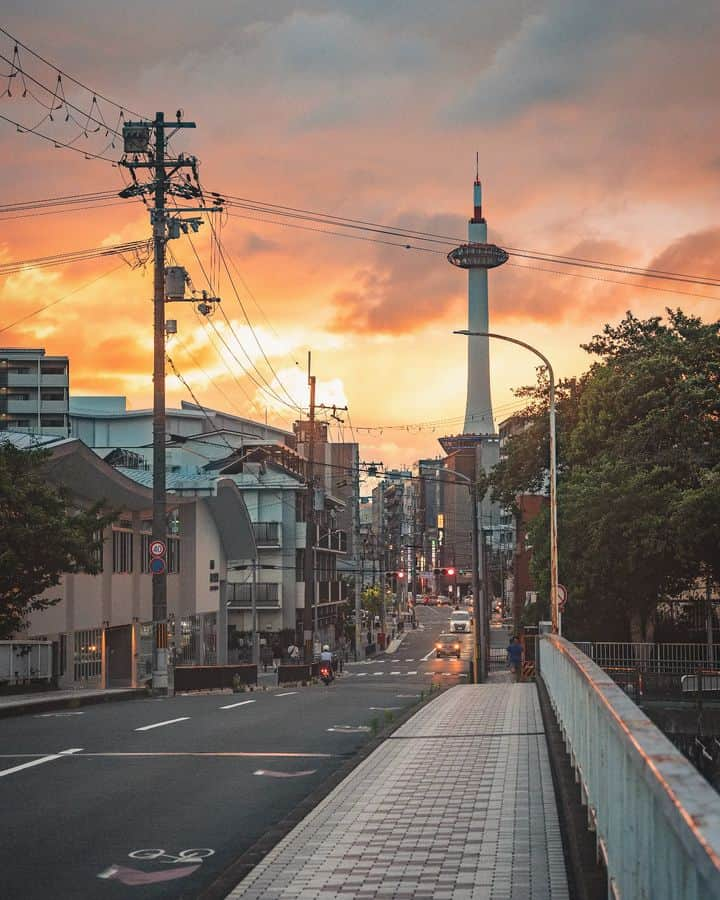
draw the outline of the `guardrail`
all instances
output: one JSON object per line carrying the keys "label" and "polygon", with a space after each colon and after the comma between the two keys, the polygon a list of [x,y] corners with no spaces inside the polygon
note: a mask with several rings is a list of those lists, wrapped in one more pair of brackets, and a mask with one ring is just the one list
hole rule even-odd
{"label": "guardrail", "polygon": [[576,646],[602,668],[632,668],[659,674],[685,674],[697,672],[698,667],[709,668],[720,668],[720,645],[715,645],[710,652],[706,644],[690,643],[650,643],[612,642],[576,642]]}
{"label": "guardrail", "polygon": [[707,900],[720,897],[720,799],[695,769],[600,667],[571,643],[554,635],[544,635],[540,641],[541,673],[562,731],[587,804],[589,820],[607,867],[610,890],[616,898],[659,900]]}

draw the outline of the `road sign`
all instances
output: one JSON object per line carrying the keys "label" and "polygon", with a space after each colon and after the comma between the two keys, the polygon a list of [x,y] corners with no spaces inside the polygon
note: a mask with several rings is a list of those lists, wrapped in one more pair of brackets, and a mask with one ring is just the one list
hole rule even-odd
{"label": "road sign", "polygon": [[166,545],[164,541],[160,540],[153,540],[150,544],[149,550],[151,557],[161,557],[165,556],[166,552]]}
{"label": "road sign", "polygon": [[165,559],[158,557],[153,557],[150,562],[150,570],[151,574],[156,575],[160,575],[164,573],[166,569]]}
{"label": "road sign", "polygon": [[560,612],[564,611],[565,606],[567,602],[568,596],[567,588],[561,584],[557,585],[558,600],[558,604]]}

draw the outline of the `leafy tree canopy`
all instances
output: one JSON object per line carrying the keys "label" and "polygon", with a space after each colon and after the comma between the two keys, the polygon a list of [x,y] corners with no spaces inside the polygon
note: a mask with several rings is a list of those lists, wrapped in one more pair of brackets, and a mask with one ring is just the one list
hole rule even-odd
{"label": "leafy tree canopy", "polygon": [[63,573],[80,572],[97,573],[99,569],[99,550],[102,545],[102,530],[114,519],[114,514],[101,514],[102,502],[84,510],[74,507],[67,492],[48,483],[44,477],[43,466],[51,453],[41,450],[19,450],[7,441],[0,443],[0,639],[7,639],[23,627],[30,611],[44,609],[58,602],[59,598],[39,596],[59,583]]}
{"label": "leafy tree canopy", "polygon": [[[565,621],[575,636],[651,639],[653,610],[662,599],[692,585],[696,577],[709,572],[717,581],[720,569],[720,322],[705,323],[678,310],[668,310],[666,321],[656,317],[642,321],[629,314],[616,326],[608,325],[583,348],[599,358],[582,378],[563,383],[558,393],[558,501],[560,576],[571,596]],[[523,492],[544,493],[547,483],[547,386],[541,375],[537,385],[523,390],[531,402],[525,412],[528,429],[511,439],[507,458],[493,473],[493,492],[503,503]],[[548,516],[541,514],[532,525],[529,536],[534,549],[533,570],[541,590],[549,595]]]}

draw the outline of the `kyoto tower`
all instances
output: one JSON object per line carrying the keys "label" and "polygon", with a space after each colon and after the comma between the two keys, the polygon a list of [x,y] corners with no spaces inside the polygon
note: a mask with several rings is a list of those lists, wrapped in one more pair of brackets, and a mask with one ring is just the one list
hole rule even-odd
{"label": "kyoto tower", "polygon": [[[500,266],[509,259],[507,253],[499,247],[487,243],[487,223],[482,214],[482,188],[477,172],[473,188],[473,215],[468,224],[468,243],[456,248],[448,254],[448,261],[455,266],[468,270],[468,331],[487,332],[489,328],[488,287],[488,269]],[[491,396],[489,356],[489,337],[468,337],[468,370],[465,420],[462,434],[441,438],[440,442],[446,453],[481,443],[484,436],[495,435]]]}

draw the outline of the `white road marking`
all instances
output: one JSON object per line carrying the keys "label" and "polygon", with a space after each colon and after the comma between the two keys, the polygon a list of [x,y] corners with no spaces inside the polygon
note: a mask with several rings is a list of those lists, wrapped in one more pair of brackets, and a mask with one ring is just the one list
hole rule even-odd
{"label": "white road marking", "polygon": [[293,778],[311,775],[313,774],[318,770],[306,770],[295,772],[285,772],[260,769],[253,772],[253,775],[258,776],[264,776],[278,778]]}
{"label": "white road marking", "polygon": [[415,661],[414,658],[408,658],[404,661],[409,662],[411,662]]}
{"label": "white road marking", "polygon": [[365,677],[370,673],[364,672],[358,672],[360,673],[356,673],[355,677]]}
{"label": "white road marking", "polygon": [[255,703],[255,700],[248,700],[220,707],[220,709],[224,710],[231,709],[245,705]]}
{"label": "white road marking", "polygon": [[381,672],[374,672],[373,675],[377,676],[381,676],[385,673]]}
{"label": "white road marking", "polygon": [[389,707],[377,707],[371,706],[368,710],[377,711],[389,711],[402,709],[402,707],[393,706]]}
{"label": "white road marking", "polygon": [[417,675],[417,670],[413,670],[415,671],[409,671],[408,670],[407,675]]}
{"label": "white road marking", "polygon": [[59,712],[39,714],[34,715],[33,718],[42,718],[59,717],[76,716],[80,716],[85,713],[81,711],[75,711],[73,712]]}
{"label": "white road marking", "polygon": [[391,670],[390,675],[400,675],[401,673],[399,670],[397,671],[392,671]]}
{"label": "white road marking", "polygon": [[422,661],[426,661],[436,652],[435,649],[431,649],[423,658],[422,656]]}
{"label": "white road marking", "polygon": [[297,691],[293,691],[291,692],[287,692],[279,693],[274,696],[278,697],[282,697],[294,695],[298,693]]}
{"label": "white road marking", "polygon": [[152,724],[134,729],[137,732],[141,732],[149,730],[171,724],[187,720],[191,717],[181,717],[172,720],[168,720],[161,722]]}
{"label": "white road marking", "polygon": [[62,757],[81,752],[82,748],[73,748],[54,754],[45,756],[35,760],[15,766],[11,768],[0,771],[0,777],[6,776],[22,770],[30,768],[52,761],[62,758]]}
{"label": "white road marking", "polygon": [[370,726],[365,726],[339,725],[341,726],[335,726],[325,729],[329,732],[344,733],[351,733],[366,732],[370,731]]}
{"label": "white road marking", "polygon": [[419,698],[420,694],[399,694],[395,697],[402,698]]}

